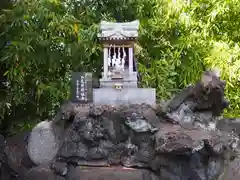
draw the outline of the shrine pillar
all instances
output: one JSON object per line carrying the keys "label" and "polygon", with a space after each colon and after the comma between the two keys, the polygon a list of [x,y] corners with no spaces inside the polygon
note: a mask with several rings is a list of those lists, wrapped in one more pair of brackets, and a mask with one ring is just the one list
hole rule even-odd
{"label": "shrine pillar", "polygon": [[131,47],[128,48],[129,54],[129,60],[128,58],[129,64],[129,74],[132,74],[133,72],[133,48]]}
{"label": "shrine pillar", "polygon": [[108,47],[104,47],[104,58],[103,56],[104,60],[104,69],[103,67],[104,71],[104,79],[107,80],[108,76]]}

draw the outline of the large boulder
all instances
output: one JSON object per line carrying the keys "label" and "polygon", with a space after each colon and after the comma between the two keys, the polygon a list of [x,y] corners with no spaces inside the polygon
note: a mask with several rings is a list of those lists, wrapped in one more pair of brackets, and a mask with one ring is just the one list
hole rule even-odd
{"label": "large boulder", "polygon": [[121,164],[126,167],[134,167],[150,169],[156,173],[160,179],[176,179],[180,178],[184,179],[215,179],[220,175],[224,164],[230,157],[235,155],[232,151],[237,147],[238,141],[238,137],[234,134],[231,136],[227,133],[216,131],[210,131],[200,128],[186,129],[180,125],[161,122],[155,125],[152,119],[148,119],[143,115],[148,114],[148,116],[155,117],[156,113],[154,109],[149,110],[150,107],[146,105],[132,105],[128,106],[100,106],[89,109],[89,114],[84,116],[76,114],[74,122],[66,132],[63,144],[58,154],[60,159],[77,166],[103,166],[107,167]]}
{"label": "large boulder", "polygon": [[[224,84],[214,72],[205,72],[202,77],[199,83],[184,90],[166,104],[153,107],[145,104],[117,105],[84,105],[74,104],[70,102],[64,103],[61,107],[56,117],[51,121],[44,121],[36,125],[31,132],[27,141],[23,141],[23,137],[17,135],[15,138],[21,139],[15,142],[9,139],[5,146],[6,164],[14,173],[18,175],[18,179],[48,179],[59,180],[63,179],[72,180],[80,178],[84,180],[93,179],[121,179],[186,180],[216,180],[226,174],[225,170],[232,165],[236,168],[238,167],[237,159],[233,161],[237,154],[239,138],[234,132],[220,131],[214,127],[216,120],[228,103],[224,97]],[[35,165],[26,165],[24,158],[29,156]],[[17,146],[16,142],[20,142]]]}
{"label": "large boulder", "polygon": [[216,131],[211,131],[200,128],[187,129],[180,125],[163,122],[157,117],[155,109],[143,104],[144,105],[112,106],[95,106],[89,107],[89,112],[85,112],[80,111],[76,114],[72,124],[66,132],[64,137],[62,146],[59,151],[58,156],[61,160],[77,166],[110,166],[122,164],[126,167],[135,167],[151,169],[157,173],[162,178],[169,178],[174,179],[174,177],[205,179],[204,178],[214,179],[219,176],[225,161],[233,155],[233,151],[236,147],[238,143],[238,139],[236,135],[229,136],[229,134]]}
{"label": "large boulder", "polygon": [[61,131],[60,126],[57,130],[57,126],[55,126],[53,121],[43,121],[36,125],[33,129],[30,135],[28,143],[27,151],[30,158],[36,165],[44,164],[49,162],[53,160],[55,157],[59,149],[61,144],[59,136],[64,131]]}
{"label": "large boulder", "polygon": [[28,141],[27,151],[30,158],[36,165],[44,164],[48,163],[53,160],[54,160],[61,145],[61,140],[64,136],[64,131],[72,121],[77,112],[78,108],[73,103],[69,102],[65,102],[60,108],[60,109],[55,118],[51,121],[46,120],[39,123],[33,128],[30,134]]}

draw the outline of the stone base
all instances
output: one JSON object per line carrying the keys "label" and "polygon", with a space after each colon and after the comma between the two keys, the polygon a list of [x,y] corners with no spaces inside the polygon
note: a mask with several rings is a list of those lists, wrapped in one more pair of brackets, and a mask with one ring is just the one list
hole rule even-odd
{"label": "stone base", "polygon": [[137,81],[128,81],[120,79],[113,79],[110,81],[100,81],[100,87],[105,89],[106,88],[112,88],[117,84],[123,84],[121,85],[125,88],[137,88],[138,86],[138,85]]}
{"label": "stone base", "polygon": [[132,74],[129,74],[128,70],[123,73],[123,77],[121,76],[105,77],[104,79],[104,74],[102,74],[103,78],[100,79],[100,87],[103,88],[110,88],[114,87],[115,84],[123,84],[123,87],[128,88],[136,88],[138,87],[138,83],[137,74],[136,72],[132,72]]}
{"label": "stone base", "polygon": [[112,88],[101,88],[97,89],[93,89],[93,103],[99,105],[104,104],[108,105],[125,104],[141,104],[143,103],[155,106],[156,100],[156,90],[152,88],[132,88],[124,89],[124,88],[120,90]]}
{"label": "stone base", "polygon": [[112,80],[117,79],[118,80],[119,79],[123,79],[123,73],[119,72],[113,72],[112,76],[111,77]]}
{"label": "stone base", "polygon": [[150,171],[142,169],[136,169],[120,167],[95,167],[76,167],[75,170],[74,176],[69,178],[70,179],[95,180],[159,180],[157,176],[153,173]]}

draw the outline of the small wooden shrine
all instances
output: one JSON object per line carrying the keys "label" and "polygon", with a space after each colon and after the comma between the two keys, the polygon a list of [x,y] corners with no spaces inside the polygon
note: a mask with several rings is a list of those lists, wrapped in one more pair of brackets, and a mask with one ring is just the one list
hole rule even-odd
{"label": "small wooden shrine", "polygon": [[123,23],[115,23],[103,21],[101,22],[100,27],[101,32],[100,32],[98,37],[103,45],[104,63],[104,71],[102,74],[102,78],[100,81],[100,86],[103,87],[116,86],[114,85],[119,84],[125,86],[137,87],[137,80],[136,63],[134,59],[134,44],[138,35],[139,22],[137,19],[136,21]]}
{"label": "small wooden shrine", "polygon": [[117,23],[102,21],[100,25],[100,32],[98,36],[103,46],[103,68],[102,77],[100,80],[100,88],[93,89],[93,104],[106,104],[110,105],[121,104],[140,104],[144,103],[148,104],[155,105],[156,97],[156,93],[154,88],[138,88],[138,81],[137,74],[138,74],[136,66],[137,62],[134,56],[134,44],[138,36],[139,22],[140,21],[136,20],[131,22]]}

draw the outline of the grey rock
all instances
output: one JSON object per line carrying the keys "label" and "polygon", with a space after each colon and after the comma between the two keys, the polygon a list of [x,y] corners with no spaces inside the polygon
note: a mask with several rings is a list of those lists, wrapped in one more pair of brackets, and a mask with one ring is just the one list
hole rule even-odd
{"label": "grey rock", "polygon": [[60,176],[57,176],[54,172],[52,169],[51,171],[50,164],[42,164],[37,167],[31,169],[27,172],[26,176],[26,180],[65,180],[65,178]]}
{"label": "grey rock", "polygon": [[166,117],[171,121],[169,122],[174,122],[180,124],[184,127],[193,128],[199,128],[211,130],[215,130],[215,117],[219,117],[222,113],[225,108],[229,105],[228,101],[226,100],[224,96],[225,82],[220,79],[215,73],[210,71],[204,72],[200,81],[196,85],[192,85],[184,89],[166,104],[165,111]]}
{"label": "grey rock", "polygon": [[104,111],[103,107],[102,109],[101,106],[93,105],[92,107],[91,105],[90,112],[91,115],[96,117],[102,115]]}
{"label": "grey rock", "polygon": [[[145,108],[143,105],[143,107],[136,108],[138,107],[132,107],[123,111],[125,122],[126,125],[136,132],[156,132],[157,130],[157,128],[152,125],[150,120],[146,120],[150,118],[148,117],[154,112],[150,112],[150,110]],[[145,111],[149,110],[148,111],[148,112]],[[152,116],[154,117],[153,114]],[[145,118],[146,116],[147,118]],[[157,118],[156,116],[155,118]],[[156,119],[154,120],[156,121]],[[156,124],[156,122],[154,123]]]}
{"label": "grey rock", "polygon": [[87,159],[92,160],[103,159],[107,157],[108,154],[109,153],[102,148],[100,147],[94,147],[90,149],[88,153],[88,157],[90,157]]}
{"label": "grey rock", "polygon": [[135,131],[138,132],[148,132],[153,130],[153,127],[148,123],[144,120],[142,119],[137,119],[133,121],[130,119],[125,121],[126,125],[127,125]]}
{"label": "grey rock", "polygon": [[36,125],[33,129],[30,135],[27,148],[28,154],[31,160],[37,165],[48,163],[53,160],[56,156],[61,144],[61,141],[59,137],[62,132],[61,127],[60,130],[56,127],[54,127],[54,125],[52,121],[43,121]]}
{"label": "grey rock", "polygon": [[149,107],[145,109],[142,111],[142,113],[144,118],[155,128],[157,127],[160,122],[160,118],[156,115],[156,112],[153,108]]}
{"label": "grey rock", "polygon": [[61,176],[65,176],[68,172],[67,164],[63,162],[55,162],[51,164],[51,169],[53,169],[55,173]]}
{"label": "grey rock", "polygon": [[211,179],[218,179],[219,175],[219,172],[222,172],[224,168],[224,163],[223,159],[212,157],[210,157],[208,163],[207,173],[207,177]]}
{"label": "grey rock", "polygon": [[65,102],[61,105],[61,106],[54,120],[55,122],[62,121],[72,121],[74,117],[76,114],[77,112],[78,114],[78,106],[75,104],[69,101]]}
{"label": "grey rock", "polygon": [[232,161],[231,161],[229,165],[224,165],[223,168],[224,169],[221,174],[221,175],[218,180],[239,180],[240,178],[240,159],[238,156],[237,158]]}
{"label": "grey rock", "polygon": [[221,119],[216,122],[216,128],[222,131],[228,132],[230,133],[234,132],[240,136],[240,118],[233,118],[229,119],[225,118],[226,119]]}
{"label": "grey rock", "polygon": [[76,167],[72,165],[69,165],[68,168],[68,172],[65,177],[65,180],[79,180],[78,173],[77,175],[78,171],[76,170],[80,167]]}
{"label": "grey rock", "polygon": [[60,157],[63,157],[68,158],[74,156],[82,157],[82,156],[86,157],[84,155],[87,149],[85,151],[85,148],[81,149],[80,152],[79,154],[79,152],[78,143],[74,142],[69,142],[66,144],[67,143],[63,143],[63,145],[60,149],[58,153],[59,158]]}

